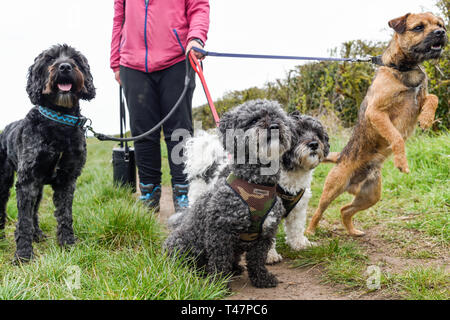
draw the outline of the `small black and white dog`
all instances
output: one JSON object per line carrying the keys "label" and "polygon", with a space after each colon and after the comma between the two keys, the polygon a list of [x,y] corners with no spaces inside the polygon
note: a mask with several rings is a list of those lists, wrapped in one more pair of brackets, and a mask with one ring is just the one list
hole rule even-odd
{"label": "small black and white dog", "polygon": [[90,100],[95,97],[95,88],[87,59],[72,47],[64,44],[54,46],[38,55],[29,70],[26,90],[31,101],[34,106],[24,119],[9,124],[0,135],[0,232],[5,228],[6,216],[6,206],[9,196],[9,191],[14,181],[14,172],[17,172],[16,195],[17,193],[18,220],[15,233],[16,247],[15,259],[19,261],[29,261],[33,256],[32,242],[44,240],[45,236],[39,227],[38,218],[38,211],[44,184],[50,184],[54,191],[53,201],[56,209],[54,214],[58,222],[57,235],[60,246],[75,244],[75,238],[72,225],[72,205],[76,182],[86,161],[86,144],[83,127],[85,120],[80,114],[79,99]]}
{"label": "small black and white dog", "polygon": [[[203,267],[208,274],[236,275],[242,273],[243,269],[239,264],[242,254],[246,253],[247,270],[251,281],[254,286],[263,288],[276,286],[278,282],[275,276],[268,272],[265,263],[279,224],[285,212],[281,201],[276,194],[276,187],[279,177],[279,170],[262,172],[268,159],[279,163],[281,156],[291,147],[291,122],[278,103],[265,100],[248,101],[224,114],[220,122],[219,131],[222,148],[232,155],[229,166],[229,171],[223,170],[215,179],[212,186],[197,198],[194,204],[184,212],[171,217],[169,223],[172,231],[165,243],[165,247],[169,252],[189,255],[195,259],[197,267]],[[268,144],[250,141],[268,130],[277,130],[277,136],[269,133],[263,139]],[[239,141],[244,142],[245,150],[241,159],[239,159]],[[259,157],[253,157],[257,152]],[[257,160],[252,163],[252,158]]]}
{"label": "small black and white dog", "polygon": [[[314,244],[304,235],[306,224],[308,203],[312,195],[311,190],[311,184],[313,177],[314,169],[328,157],[330,147],[328,134],[318,119],[305,115],[301,115],[297,110],[289,115],[294,123],[294,131],[292,135],[292,147],[282,157],[280,177],[278,184],[279,188],[279,195],[282,199],[287,211],[284,223],[286,238],[286,242],[292,249],[297,251],[308,248]],[[280,262],[283,258],[276,252],[275,241],[268,255],[267,263],[272,264]]]}
{"label": "small black and white dog", "polygon": [[[285,220],[286,243],[294,250],[302,250],[313,245],[304,234],[306,222],[308,204],[311,197],[311,186],[314,170],[327,156],[330,148],[328,135],[321,123],[315,118],[301,114],[296,111],[289,115],[292,133],[291,148],[281,157],[280,170],[280,176],[278,182],[278,193],[287,209]],[[185,169],[190,185],[189,194],[189,200],[191,207],[196,200],[213,187],[219,178],[227,175],[230,171],[229,163],[226,150],[222,147],[220,135],[203,131],[200,131],[186,142],[185,151],[186,160]],[[275,240],[268,254],[267,263],[272,264],[279,262],[283,259],[275,250]],[[174,223],[183,212],[180,212],[171,217],[169,222]]]}

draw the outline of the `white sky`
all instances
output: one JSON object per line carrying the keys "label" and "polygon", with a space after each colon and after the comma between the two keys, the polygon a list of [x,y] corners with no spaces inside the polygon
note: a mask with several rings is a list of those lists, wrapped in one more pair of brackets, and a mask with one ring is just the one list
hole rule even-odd
{"label": "white sky", "polygon": [[[211,22],[206,49],[210,51],[328,57],[328,50],[338,46],[344,41],[360,39],[373,40],[388,40],[391,34],[387,24],[389,20],[410,12],[437,11],[432,0],[315,0],[311,1],[297,0],[210,0],[211,12],[210,18]],[[118,86],[109,67],[109,58],[113,11],[113,0],[26,0],[22,1],[3,1],[0,13],[0,86],[1,102],[0,129],[11,122],[23,118],[32,106],[25,91],[27,69],[41,51],[57,43],[66,43],[73,46],[85,54],[89,61],[97,90],[97,97],[89,103],[82,101],[83,114],[93,120],[93,127],[99,132],[117,134],[119,121]],[[227,91],[243,89],[254,86],[261,86],[268,82],[282,77],[299,62],[274,60],[243,60],[210,57],[205,60],[205,77],[213,98],[218,99]],[[194,107],[207,103],[198,80],[194,98]]]}

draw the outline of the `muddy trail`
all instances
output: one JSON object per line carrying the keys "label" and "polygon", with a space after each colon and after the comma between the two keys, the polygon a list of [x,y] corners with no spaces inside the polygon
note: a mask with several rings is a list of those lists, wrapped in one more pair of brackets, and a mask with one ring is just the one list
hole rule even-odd
{"label": "muddy trail", "polygon": [[[366,294],[366,292],[350,292],[339,287],[325,284],[321,281],[321,273],[316,267],[308,268],[293,268],[289,260],[285,260],[281,263],[267,267],[274,274],[275,274],[280,282],[276,288],[263,289],[259,289],[252,286],[246,272],[241,276],[233,278],[231,286],[234,293],[226,299],[233,300],[342,300],[367,299],[371,300],[380,298],[373,294]],[[161,201],[161,207],[159,215],[160,221],[165,224],[168,218],[174,211],[171,189],[167,187],[163,187]]]}

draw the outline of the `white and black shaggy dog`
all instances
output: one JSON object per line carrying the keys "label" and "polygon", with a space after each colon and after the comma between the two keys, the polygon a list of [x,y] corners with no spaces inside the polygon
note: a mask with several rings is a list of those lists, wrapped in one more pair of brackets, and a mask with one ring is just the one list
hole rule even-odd
{"label": "white and black shaggy dog", "polygon": [[44,185],[50,184],[54,191],[53,200],[55,207],[54,215],[57,221],[57,239],[61,246],[75,244],[75,238],[72,226],[72,203],[77,179],[81,172],[86,160],[86,144],[83,126],[86,118],[81,116],[80,111],[79,100],[92,100],[95,96],[95,88],[87,59],[79,52],[67,45],[56,45],[38,55],[29,69],[26,90],[33,106],[24,119],[8,125],[0,135],[0,233],[5,228],[6,208],[10,190],[14,181],[14,173],[17,172],[16,192],[17,196],[18,220],[15,232],[16,248],[15,261],[29,261],[33,256],[32,241],[40,241],[46,238],[39,227],[38,211]]}
{"label": "white and black shaggy dog", "polygon": [[[281,171],[278,183],[278,194],[281,198],[286,209],[285,224],[286,242],[294,250],[299,250],[307,248],[313,244],[304,236],[308,203],[311,197],[311,185],[314,170],[327,156],[329,152],[329,139],[326,131],[318,120],[310,116],[302,115],[298,112],[294,112],[289,115],[291,122],[292,138],[291,147],[282,157],[280,167]],[[229,160],[218,135],[201,131],[194,137],[188,140],[186,144],[186,172],[190,182],[189,199],[191,206],[203,194],[212,187],[219,177],[229,174]],[[267,263],[272,264],[279,262],[283,259],[275,250],[275,240],[272,247],[268,254]],[[173,216],[170,220],[175,222],[182,212]]]}
{"label": "white and black shaggy dog", "polygon": [[[265,263],[279,224],[285,212],[281,199],[276,195],[276,186],[279,179],[279,168],[268,168],[274,163],[279,164],[280,158],[290,147],[292,131],[291,122],[278,103],[265,100],[258,100],[245,103],[224,114],[219,125],[221,147],[231,154],[231,160],[227,174],[224,170],[211,182],[212,186],[196,199],[195,203],[184,212],[171,219],[172,231],[165,243],[165,248],[171,253],[186,254],[194,258],[197,267],[202,268],[209,274],[234,275],[242,273],[243,269],[239,264],[242,254],[246,253],[247,270],[251,281],[254,286],[263,288],[276,286],[278,282],[275,276],[268,272]],[[255,136],[259,139],[251,141]]]}
{"label": "white and black shaggy dog", "polygon": [[[311,184],[313,177],[314,169],[328,156],[330,147],[328,134],[320,122],[316,119],[310,116],[302,115],[298,112],[294,112],[289,115],[294,123],[294,129],[291,148],[282,157],[280,177],[278,184],[278,194],[282,199],[285,206],[286,212],[284,223],[286,236],[286,243],[294,250],[301,250],[309,247],[313,245],[304,234],[306,225],[307,211],[309,201],[312,195],[311,190]],[[275,250],[275,240],[268,256],[267,263],[271,264],[279,262],[283,259]]]}

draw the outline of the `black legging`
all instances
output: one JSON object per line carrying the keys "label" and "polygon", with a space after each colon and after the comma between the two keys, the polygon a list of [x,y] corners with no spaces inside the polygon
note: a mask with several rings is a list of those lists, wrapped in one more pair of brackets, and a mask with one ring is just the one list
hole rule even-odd
{"label": "black legging", "polygon": [[[164,70],[148,73],[121,66],[120,71],[120,76],[130,115],[131,132],[134,137],[149,130],[161,120],[171,109],[176,102],[184,88],[185,72],[185,62],[182,61]],[[163,131],[168,150],[168,156],[173,185],[178,184],[187,184],[186,176],[183,172],[184,164],[175,164],[172,160],[171,154],[174,147],[182,141],[171,141],[172,132],[177,129],[185,129],[192,135],[193,131],[192,118],[192,98],[196,83],[192,80],[184,100],[177,110],[163,125]],[[161,184],[161,164],[160,129],[153,134],[140,141],[135,142],[136,160],[138,168],[140,182],[144,184]]]}

